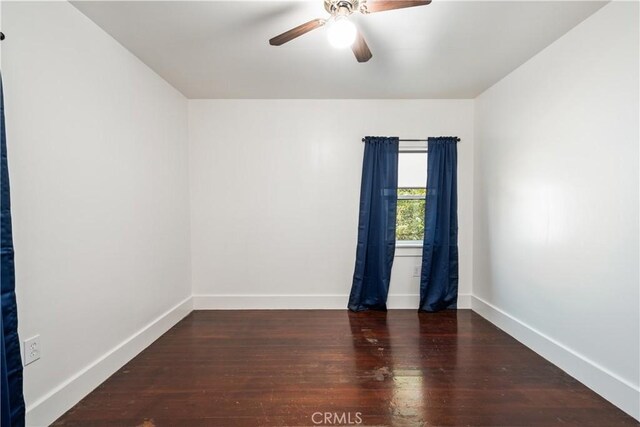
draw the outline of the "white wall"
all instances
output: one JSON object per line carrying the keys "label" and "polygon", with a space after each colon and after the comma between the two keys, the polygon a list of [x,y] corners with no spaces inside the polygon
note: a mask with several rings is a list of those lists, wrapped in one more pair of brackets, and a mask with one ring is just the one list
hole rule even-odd
{"label": "white wall", "polygon": [[640,358],[639,277],[639,181],[638,168],[639,146],[639,84],[638,3],[610,3],[476,99],[476,140],[475,167],[474,272],[473,285],[474,307],[583,382],[636,417],[640,416],[638,387]]}
{"label": "white wall", "polygon": [[[187,148],[187,100],[67,2],[4,2],[1,28],[8,35],[3,44],[2,70],[5,81],[5,98],[13,208],[20,337],[24,339],[40,334],[43,357],[24,369],[29,425],[45,425],[84,394],[152,340],[159,329],[144,329],[190,295]],[[135,346],[126,341],[134,335]]]}
{"label": "white wall", "polygon": [[[352,100],[190,100],[189,105],[190,181],[192,212],[192,275],[195,306],[208,308],[289,307],[295,308],[316,307],[345,308],[350,289],[354,266],[363,147],[360,138],[366,135],[396,135],[407,139],[441,135],[459,135],[463,141],[459,144],[460,294],[469,294],[471,289],[473,127],[473,102],[469,100],[399,101]],[[412,278],[413,268],[421,260],[415,257],[395,257],[389,303],[391,307],[418,307],[418,278]],[[405,250],[404,255],[421,251]]]}

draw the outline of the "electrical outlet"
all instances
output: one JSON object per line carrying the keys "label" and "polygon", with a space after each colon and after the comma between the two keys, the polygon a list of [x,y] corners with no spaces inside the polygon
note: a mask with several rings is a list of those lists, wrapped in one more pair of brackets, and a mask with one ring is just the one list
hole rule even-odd
{"label": "electrical outlet", "polygon": [[415,267],[414,265],[413,277],[421,277],[421,267],[420,265],[416,265]]}
{"label": "electrical outlet", "polygon": [[39,334],[33,337],[24,341],[24,364],[25,366],[41,358],[41,350],[40,339]]}

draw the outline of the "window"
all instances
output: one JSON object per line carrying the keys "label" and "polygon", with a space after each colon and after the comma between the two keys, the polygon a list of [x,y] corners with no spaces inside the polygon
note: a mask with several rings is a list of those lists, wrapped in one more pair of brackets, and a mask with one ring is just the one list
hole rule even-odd
{"label": "window", "polygon": [[397,212],[396,239],[399,241],[410,241],[414,242],[423,240],[424,233],[425,198],[426,188],[416,188],[398,187],[398,193]]}
{"label": "window", "polygon": [[405,146],[401,145],[399,154],[398,167],[398,191],[396,233],[396,239],[399,246],[421,246],[423,241],[424,233],[425,200],[426,196],[427,156],[426,146]]}

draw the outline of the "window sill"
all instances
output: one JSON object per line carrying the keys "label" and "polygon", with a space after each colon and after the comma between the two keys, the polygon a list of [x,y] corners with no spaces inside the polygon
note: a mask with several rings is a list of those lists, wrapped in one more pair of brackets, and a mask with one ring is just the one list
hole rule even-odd
{"label": "window sill", "polygon": [[397,241],[396,244],[395,257],[422,257],[422,242],[418,241]]}
{"label": "window sill", "polygon": [[396,248],[422,248],[423,246],[423,242],[421,241],[396,241]]}

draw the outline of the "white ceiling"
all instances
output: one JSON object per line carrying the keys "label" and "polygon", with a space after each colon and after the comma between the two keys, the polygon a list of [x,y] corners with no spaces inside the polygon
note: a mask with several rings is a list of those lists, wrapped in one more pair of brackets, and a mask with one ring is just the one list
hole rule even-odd
{"label": "white ceiling", "polygon": [[313,18],[326,16],[321,0],[307,1],[263,1],[73,1],[75,6],[186,96],[190,98],[473,98],[482,92],[603,6],[606,2],[588,1],[456,1],[434,0],[431,5],[385,12],[363,16],[357,13],[356,20],[373,53],[373,58],[367,63],[357,63],[350,49],[337,50],[329,46],[323,27],[279,47],[269,46],[268,39]]}

